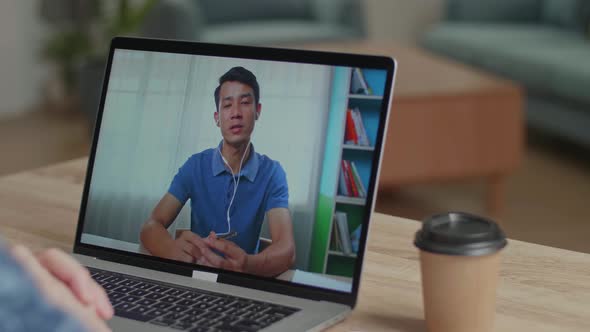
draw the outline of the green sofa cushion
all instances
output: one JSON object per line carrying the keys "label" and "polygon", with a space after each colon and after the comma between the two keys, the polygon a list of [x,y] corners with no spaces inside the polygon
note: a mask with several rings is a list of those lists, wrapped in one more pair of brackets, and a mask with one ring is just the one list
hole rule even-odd
{"label": "green sofa cushion", "polygon": [[212,25],[203,30],[201,36],[201,40],[205,42],[257,45],[263,45],[284,44],[286,40],[290,43],[295,42],[301,42],[333,40],[350,39],[351,37],[358,36],[358,31],[351,28],[330,24],[302,21],[270,21],[263,24],[252,22],[245,22],[228,25]]}
{"label": "green sofa cushion", "polygon": [[541,21],[547,24],[574,29],[583,29],[584,22],[581,16],[581,10],[582,2],[587,0],[544,0],[541,7]]}
{"label": "green sofa cushion", "polygon": [[586,103],[590,103],[590,94],[586,93],[590,82],[590,44],[581,34],[563,29],[537,25],[473,23],[443,23],[427,34],[423,42],[424,46],[439,53],[445,54],[461,61],[485,68],[493,72],[512,79],[533,90],[551,94],[555,96],[574,99]]}
{"label": "green sofa cushion", "polygon": [[448,0],[447,7],[447,16],[450,20],[459,21],[484,21],[523,22],[529,22],[538,21],[541,7],[541,0],[452,0]]}
{"label": "green sofa cushion", "polygon": [[206,18],[208,24],[235,23],[233,22],[254,21],[264,19],[296,19],[311,18],[312,14],[309,5],[306,1],[295,0],[224,0],[198,0],[199,6]]}

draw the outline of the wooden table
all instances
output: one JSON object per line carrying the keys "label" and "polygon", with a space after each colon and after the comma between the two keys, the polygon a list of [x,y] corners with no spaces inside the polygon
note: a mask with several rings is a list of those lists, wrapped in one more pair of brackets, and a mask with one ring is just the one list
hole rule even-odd
{"label": "wooden table", "polygon": [[[496,331],[590,331],[590,255],[512,240],[505,251],[498,297]],[[375,213],[372,223],[358,306],[345,321],[333,327],[328,331],[425,331],[422,308],[420,275],[417,251],[412,244],[413,236],[419,226],[418,222]],[[86,165],[86,159],[80,159],[50,167],[25,172],[0,178],[0,234],[12,241],[22,242],[36,249],[50,246],[70,250],[72,246]]]}
{"label": "wooden table", "polygon": [[424,50],[382,42],[351,42],[303,45],[304,49],[312,49],[386,55],[397,59],[398,67],[380,181],[380,189],[394,189],[405,185],[474,178],[485,178],[487,183],[486,205],[488,213],[496,218],[501,218],[504,202],[504,186],[507,176],[521,163],[523,146],[524,124],[523,94],[520,87],[511,82],[458,63],[430,54]]}

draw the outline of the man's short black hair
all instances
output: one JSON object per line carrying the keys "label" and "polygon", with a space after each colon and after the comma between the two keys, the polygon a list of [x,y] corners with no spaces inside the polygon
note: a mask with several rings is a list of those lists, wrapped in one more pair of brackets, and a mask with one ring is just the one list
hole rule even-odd
{"label": "man's short black hair", "polygon": [[219,97],[220,89],[222,84],[228,81],[236,81],[249,86],[253,89],[254,95],[255,104],[257,105],[259,102],[259,95],[260,97],[259,86],[256,77],[252,72],[243,67],[239,66],[238,67],[234,67],[229,70],[219,78],[219,84],[214,93],[215,102],[216,106],[216,110],[219,110]]}

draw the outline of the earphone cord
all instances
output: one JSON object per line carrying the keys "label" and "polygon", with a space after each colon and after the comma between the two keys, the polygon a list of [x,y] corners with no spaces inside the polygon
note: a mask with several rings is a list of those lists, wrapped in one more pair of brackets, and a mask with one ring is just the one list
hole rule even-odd
{"label": "earphone cord", "polygon": [[221,153],[219,149],[218,150],[224,162],[230,169],[232,173],[232,178],[234,182],[234,189],[233,194],[226,212],[227,224],[227,232],[223,233],[219,233],[216,235],[225,235],[229,234],[231,230],[230,219],[230,213],[231,207],[235,198],[239,184],[241,176],[241,170],[244,158],[248,151],[251,143],[249,140],[248,143],[241,159],[238,171],[238,177],[237,182],[235,178],[234,173],[232,168],[226,160]]}

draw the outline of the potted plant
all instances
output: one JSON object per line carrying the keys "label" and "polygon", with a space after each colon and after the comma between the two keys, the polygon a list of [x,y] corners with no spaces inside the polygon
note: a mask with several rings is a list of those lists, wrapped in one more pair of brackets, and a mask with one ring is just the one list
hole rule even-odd
{"label": "potted plant", "polygon": [[119,0],[116,4],[108,3],[98,0],[44,0],[42,4],[42,17],[57,27],[55,34],[47,42],[43,50],[43,56],[51,61],[57,66],[60,79],[66,99],[79,100],[78,108],[85,112],[93,128],[100,96],[100,89],[110,41],[115,36],[136,34],[148,13],[152,10],[157,1],[153,0],[137,1]]}
{"label": "potted plant", "polygon": [[79,92],[81,100],[80,107],[82,111],[86,113],[90,122],[90,128],[94,128],[97,113],[100,100],[101,86],[110,43],[111,39],[116,36],[129,35],[133,35],[137,33],[147,15],[156,3],[156,0],[147,0],[131,6],[127,0],[120,0],[113,16],[103,15],[102,35],[94,45],[93,52],[83,59],[78,72]]}

